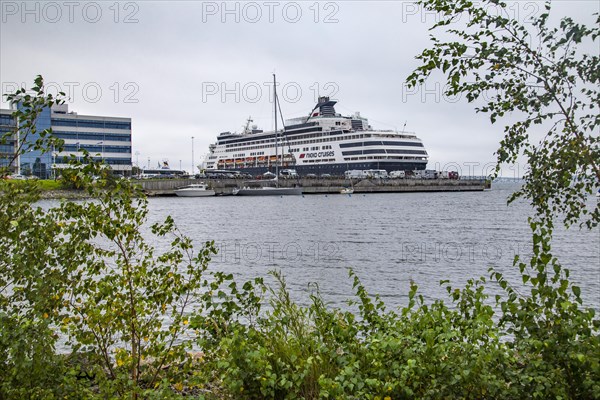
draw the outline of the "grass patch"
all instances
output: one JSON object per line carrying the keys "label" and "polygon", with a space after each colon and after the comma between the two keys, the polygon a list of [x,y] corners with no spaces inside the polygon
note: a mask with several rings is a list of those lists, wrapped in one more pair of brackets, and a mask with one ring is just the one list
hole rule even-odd
{"label": "grass patch", "polygon": [[41,190],[59,190],[64,188],[61,181],[53,180],[39,180],[37,182]]}
{"label": "grass patch", "polygon": [[[65,189],[65,188],[62,182],[57,180],[36,180],[35,183],[39,189],[43,191],[47,191]],[[13,185],[26,185],[32,183],[32,181],[16,180],[5,180],[6,183]]]}

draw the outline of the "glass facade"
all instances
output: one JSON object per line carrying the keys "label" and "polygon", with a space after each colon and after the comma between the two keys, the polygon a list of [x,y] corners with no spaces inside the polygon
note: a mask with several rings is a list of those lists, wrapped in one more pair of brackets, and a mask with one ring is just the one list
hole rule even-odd
{"label": "glass facade", "polygon": [[[19,173],[28,176],[33,175],[43,179],[47,179],[51,177],[52,167],[52,154],[43,152],[39,150],[30,149],[19,157]],[[40,132],[51,128],[51,110],[47,108],[40,113],[36,122],[36,133],[20,131],[18,138],[19,141],[26,141],[29,143],[33,143],[39,139],[40,139]]]}
{"label": "glass facade", "polygon": [[83,133],[79,132],[68,132],[62,131],[58,129],[53,129],[53,134],[57,137],[63,139],[73,139],[77,140],[81,139],[94,140],[105,140],[116,141],[131,142],[131,134],[120,134],[120,135],[101,133],[93,133],[87,132]]}
{"label": "glass facade", "polygon": [[80,127],[87,128],[110,129],[120,129],[131,130],[131,122],[98,121],[94,120],[78,120],[80,119],[73,120],[56,118],[52,118],[52,122],[53,126],[59,127]]}
{"label": "glass facade", "polygon": [[78,146],[76,143],[75,145],[65,145],[63,151],[71,153],[75,153],[82,149],[86,149],[92,156],[96,153],[131,153],[131,146],[111,146],[91,145],[87,146],[87,145]]}
{"label": "glass facade", "polygon": [[[0,144],[0,165],[7,165],[14,156],[16,140],[25,140],[31,144],[40,138],[38,133],[51,128],[53,136],[63,139],[64,145],[61,152],[53,151],[44,153],[38,150],[28,150],[18,158],[16,171],[24,175],[34,175],[43,179],[53,178],[53,168],[62,168],[67,166],[67,160],[72,154],[78,157],[83,155],[83,150],[87,151],[94,160],[103,161],[120,174],[128,174],[131,170],[132,164],[131,119],[123,118],[96,116],[86,116],[69,113],[66,104],[45,109],[41,113],[37,120],[35,133],[19,131],[19,136]],[[0,134],[12,131],[17,126],[12,116],[12,110],[0,110]]]}
{"label": "glass facade", "polygon": [[114,170],[126,173],[131,170],[131,156],[132,152],[131,141],[131,119],[121,118],[83,116],[61,112],[52,113],[51,123],[54,136],[64,140],[63,152],[57,154],[57,167],[61,167],[61,160],[71,154],[82,155],[83,150],[87,151],[94,160],[105,162]]}
{"label": "glass facade", "polygon": [[[0,143],[0,167],[5,168],[9,166],[14,157],[15,151],[15,138],[13,134],[16,127],[16,122],[12,116],[12,110],[0,110],[0,136],[3,140]],[[10,173],[16,172],[16,165]]]}

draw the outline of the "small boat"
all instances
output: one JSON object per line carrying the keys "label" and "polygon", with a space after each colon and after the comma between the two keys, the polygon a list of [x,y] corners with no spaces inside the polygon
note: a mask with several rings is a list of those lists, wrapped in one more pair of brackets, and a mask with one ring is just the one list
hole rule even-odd
{"label": "small boat", "polygon": [[354,193],[354,189],[353,182],[352,178],[350,178],[350,187],[345,187],[340,190],[341,195],[342,194],[346,194],[350,195]]}
{"label": "small boat", "polygon": [[238,196],[272,196],[295,195],[302,195],[302,187],[294,187],[290,188],[284,187],[263,187],[255,188],[245,187],[240,189],[237,193]]}
{"label": "small boat", "polygon": [[174,191],[177,196],[184,197],[202,197],[213,196],[215,195],[215,191],[211,189],[204,183],[198,184],[193,184],[177,189]]}

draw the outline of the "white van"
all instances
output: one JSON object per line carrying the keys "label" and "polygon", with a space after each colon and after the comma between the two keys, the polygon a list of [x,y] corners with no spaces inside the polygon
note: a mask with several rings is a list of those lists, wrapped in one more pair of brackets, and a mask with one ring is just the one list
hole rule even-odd
{"label": "white van", "polygon": [[386,170],[377,169],[373,169],[371,170],[366,170],[364,171],[366,174],[368,178],[388,178],[388,174]]}
{"label": "white van", "polygon": [[295,169],[285,169],[280,172],[280,176],[284,177],[293,178],[297,178],[298,176],[298,175]]}
{"label": "white van", "polygon": [[349,170],[345,171],[345,178],[348,179],[363,179],[367,178],[367,174],[362,170]]}

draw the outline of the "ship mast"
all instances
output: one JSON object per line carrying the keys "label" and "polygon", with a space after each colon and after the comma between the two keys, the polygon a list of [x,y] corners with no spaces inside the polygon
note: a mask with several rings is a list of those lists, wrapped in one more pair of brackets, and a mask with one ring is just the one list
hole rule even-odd
{"label": "ship mast", "polygon": [[251,133],[250,129],[249,129],[251,121],[252,122],[254,121],[250,118],[252,117],[250,115],[247,120],[246,125],[244,127],[243,134],[246,134]]}
{"label": "ship mast", "polygon": [[279,164],[278,153],[278,140],[277,119],[277,102],[276,81],[276,76],[277,75],[273,74],[273,79],[274,83],[273,87],[274,91],[274,108],[275,126],[274,124],[275,132],[275,138],[276,160],[275,167],[276,179],[275,177],[277,184],[278,182],[278,176],[279,178],[278,169]]}

